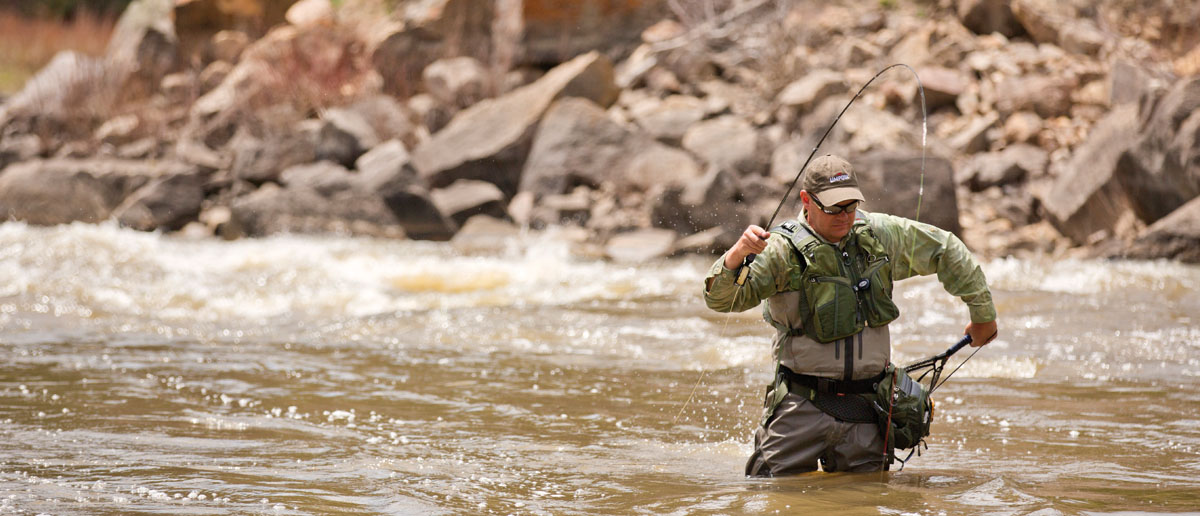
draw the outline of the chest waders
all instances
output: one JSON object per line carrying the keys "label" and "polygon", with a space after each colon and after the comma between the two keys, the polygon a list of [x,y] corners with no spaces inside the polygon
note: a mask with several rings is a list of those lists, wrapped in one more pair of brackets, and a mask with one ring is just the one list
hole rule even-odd
{"label": "chest waders", "polygon": [[[785,238],[793,252],[786,288],[768,300],[763,318],[776,329],[776,374],[766,396],[762,424],[766,425],[789,392],[804,397],[823,412],[845,422],[877,424],[888,445],[888,458],[895,458],[894,449],[915,448],[928,433],[932,415],[932,403],[924,387],[886,359],[890,352],[890,338],[875,338],[873,356],[881,358],[882,370],[870,378],[853,380],[853,342],[857,338],[862,359],[863,332],[869,328],[882,328],[899,317],[899,311],[891,298],[893,285],[890,260],[883,245],[875,236],[866,217],[860,211],[842,249],[822,241],[797,221],[789,221],[769,231]],[[811,358],[799,367],[824,372],[841,369],[841,379],[797,373],[785,365],[789,355]],[[840,352],[843,341],[847,343],[845,351]]]}

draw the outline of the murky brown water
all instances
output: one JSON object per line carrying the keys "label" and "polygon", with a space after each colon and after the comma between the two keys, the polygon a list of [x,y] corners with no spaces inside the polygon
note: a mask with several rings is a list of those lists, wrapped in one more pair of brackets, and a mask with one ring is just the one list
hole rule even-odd
{"label": "murky brown water", "polygon": [[[551,237],[530,237],[499,253],[470,253],[445,244],[297,237],[232,242],[187,241],[99,226],[32,228],[10,223],[0,229],[0,514],[329,514],[812,514],[1158,514],[1200,510],[1200,268],[1163,263],[997,261],[986,265],[1001,312],[1002,338],[975,356],[937,395],[937,419],[929,449],[900,472],[864,475],[818,474],[775,480],[745,479],[741,471],[769,372],[769,330],[756,311],[727,317],[707,311],[698,295],[707,258],[633,267],[574,259]],[[903,316],[896,325],[898,362],[907,362],[942,350],[961,332],[967,313],[933,281],[913,280],[898,285]],[[672,424],[699,378],[696,398]]]}

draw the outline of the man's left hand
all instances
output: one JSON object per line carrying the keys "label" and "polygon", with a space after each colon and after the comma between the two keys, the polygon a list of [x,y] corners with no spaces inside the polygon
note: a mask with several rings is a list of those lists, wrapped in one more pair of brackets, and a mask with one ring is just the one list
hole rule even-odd
{"label": "man's left hand", "polygon": [[965,331],[972,339],[971,346],[978,347],[985,345],[995,339],[998,334],[998,327],[995,321],[984,323],[969,323]]}

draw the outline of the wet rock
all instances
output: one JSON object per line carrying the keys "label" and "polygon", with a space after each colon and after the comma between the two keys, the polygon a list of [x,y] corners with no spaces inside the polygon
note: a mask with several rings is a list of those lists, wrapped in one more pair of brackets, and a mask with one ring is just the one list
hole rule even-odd
{"label": "wet rock", "polygon": [[504,194],[494,184],[483,181],[464,179],[455,182],[447,187],[431,190],[431,198],[440,211],[448,216],[461,226],[476,215],[485,215],[499,219],[506,217]]}
{"label": "wet rock", "polygon": [[676,239],[676,232],[664,229],[648,228],[618,234],[609,239],[604,248],[606,256],[615,261],[625,263],[638,263],[668,256],[671,252]]}
{"label": "wet rock", "polygon": [[484,100],[459,113],[448,126],[417,147],[413,154],[413,164],[421,177],[435,187],[447,185],[459,179],[478,179],[492,182],[509,196],[516,193],[532,137],[543,114],[555,99],[563,97],[581,97],[592,101],[603,107],[611,105],[616,98],[611,61],[597,53],[589,53],[558,66],[534,83],[497,98]]}
{"label": "wet rock", "polygon": [[427,91],[442,103],[459,108],[465,108],[484,98],[489,90],[489,75],[484,65],[472,57],[457,57],[438,60],[425,67],[422,73],[423,82]]}
{"label": "wet rock", "polygon": [[1157,100],[1141,111],[1139,128],[1128,134],[1139,134],[1135,144],[1121,157],[1117,177],[1129,196],[1134,211],[1145,223],[1153,223],[1200,194],[1200,77],[1180,81]]}
{"label": "wet rock", "polygon": [[418,183],[395,180],[381,185],[375,190],[408,236],[413,239],[446,241],[450,239],[458,229],[456,223],[444,214],[433,201],[428,190]]}
{"label": "wet rock", "polygon": [[1122,257],[1141,259],[1171,259],[1191,263],[1200,263],[1200,198],[1192,200],[1152,225],[1124,251]]}
{"label": "wet rock", "polygon": [[1094,233],[1111,230],[1122,215],[1130,209],[1128,196],[1115,177],[1119,158],[1131,144],[1127,136],[1137,131],[1136,107],[1127,105],[1115,108],[1093,128],[1087,139],[1074,153],[1056,179],[1051,189],[1039,198],[1057,229],[1078,244],[1086,244]]}
{"label": "wet rock", "polygon": [[124,226],[143,231],[166,230],[177,230],[198,219],[204,197],[204,187],[205,179],[193,171],[189,173],[175,174],[154,180],[134,193],[113,211],[113,216]]}

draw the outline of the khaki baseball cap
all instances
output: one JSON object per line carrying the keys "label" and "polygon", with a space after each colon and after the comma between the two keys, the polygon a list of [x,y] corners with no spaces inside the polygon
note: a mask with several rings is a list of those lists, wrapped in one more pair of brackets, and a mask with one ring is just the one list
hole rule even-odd
{"label": "khaki baseball cap", "polygon": [[827,207],[850,200],[866,201],[859,188],[851,165],[845,160],[831,154],[827,154],[816,158],[805,173],[803,188],[811,195],[816,196],[820,204]]}

